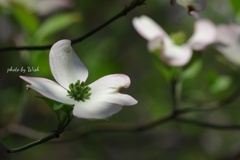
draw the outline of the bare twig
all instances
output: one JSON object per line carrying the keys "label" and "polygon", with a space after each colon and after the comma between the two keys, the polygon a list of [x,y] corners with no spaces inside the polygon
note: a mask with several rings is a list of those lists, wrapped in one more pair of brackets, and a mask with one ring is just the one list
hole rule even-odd
{"label": "bare twig", "polygon": [[177,112],[173,114],[172,113],[166,116],[150,122],[143,124],[139,125],[129,124],[105,124],[93,125],[81,127],[79,129],[72,131],[70,131],[63,133],[62,138],[57,141],[67,141],[72,140],[86,136],[90,134],[98,133],[103,132],[101,133],[108,132],[142,132],[153,128],[171,121],[172,120],[179,114],[182,112]]}
{"label": "bare twig", "polygon": [[48,135],[46,133],[35,130],[20,124],[10,124],[5,127],[0,129],[0,137],[3,137],[9,134],[17,134],[33,139],[39,139],[40,137],[44,137]]}
{"label": "bare twig", "polygon": [[[137,7],[142,5],[144,4],[146,0],[132,0],[132,2],[128,5],[126,5],[124,9],[108,20],[99,26],[95,28],[87,33],[81,36],[71,40],[73,45],[78,43],[84,40],[92,35],[97,32],[104,28],[116,20],[126,15],[131,11]],[[0,48],[0,52],[13,51],[29,50],[33,51],[40,50],[45,50],[50,49],[53,44],[47,44],[49,45],[37,46],[19,46]]]}
{"label": "bare twig", "polygon": [[24,146],[17,148],[12,149],[8,147],[1,141],[0,142],[0,146],[8,153],[20,152],[28,149],[43,143],[55,138],[59,138],[59,137],[61,133],[62,132],[54,131],[53,133],[48,136],[44,138],[28,144]]}
{"label": "bare twig", "polygon": [[[221,130],[240,130],[240,125],[224,125],[216,124],[189,119],[181,118],[179,116],[189,112],[188,110],[176,110],[166,116],[153,121],[151,121],[147,123],[139,125],[129,124],[104,124],[94,125],[82,127],[74,131],[70,131],[63,133],[63,137],[57,142],[62,141],[67,141],[86,136],[90,134],[98,133],[103,132],[140,132],[148,130],[174,120],[177,122],[185,123],[189,123],[195,125],[196,125],[207,128]],[[18,148],[11,149],[6,146],[1,140],[0,143],[0,147],[2,147],[6,152],[11,153],[16,152],[20,152],[38,145],[53,139],[58,138],[63,131],[64,130],[59,130],[61,131],[55,131],[51,134],[41,139],[34,142]]]}
{"label": "bare twig", "polygon": [[233,124],[228,125],[216,124],[205,122],[191,119],[181,118],[178,117],[178,118],[175,119],[179,122],[186,123],[187,123],[203,127],[212,129],[223,130],[240,130],[240,125],[231,125]]}

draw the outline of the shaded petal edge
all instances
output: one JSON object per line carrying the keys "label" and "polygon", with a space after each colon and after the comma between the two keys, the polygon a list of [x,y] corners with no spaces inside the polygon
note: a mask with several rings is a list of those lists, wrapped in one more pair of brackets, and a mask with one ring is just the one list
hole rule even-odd
{"label": "shaded petal edge", "polygon": [[33,77],[20,76],[20,78],[27,82],[28,83],[27,88],[30,88],[36,91],[42,95],[48,98],[56,101],[59,102],[67,104],[74,104],[74,101],[70,98],[67,95],[67,90],[66,90],[58,84],[55,82],[48,79],[43,78]]}
{"label": "shaded petal edge", "polygon": [[122,106],[117,104],[110,103],[102,101],[93,101],[89,100],[84,102],[76,103],[73,110],[73,115],[79,118],[94,119],[105,119],[120,111],[122,108]]}

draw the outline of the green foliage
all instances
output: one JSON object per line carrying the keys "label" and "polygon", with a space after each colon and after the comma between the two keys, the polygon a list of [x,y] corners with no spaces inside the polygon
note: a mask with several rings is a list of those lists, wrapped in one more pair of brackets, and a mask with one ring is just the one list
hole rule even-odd
{"label": "green foliage", "polygon": [[55,111],[57,111],[63,108],[64,106],[64,104],[54,104],[52,109]]}
{"label": "green foliage", "polygon": [[36,32],[39,26],[39,20],[37,16],[32,12],[22,5],[17,3],[13,3],[11,7],[11,12],[13,15],[15,19],[21,26],[23,28],[30,34],[32,35],[33,34]]}
{"label": "green foliage", "polygon": [[214,81],[214,82],[210,88],[211,92],[214,93],[222,92],[230,88],[231,82],[232,84],[232,79],[228,76],[218,76]]}
{"label": "green foliage", "polygon": [[58,121],[58,125],[57,130],[62,131],[64,130],[66,126],[70,123],[73,118],[72,112],[73,108],[73,106],[71,105],[63,104],[44,97],[38,97],[44,100],[48,105],[52,111],[56,114]]}
{"label": "green foliage", "polygon": [[182,76],[183,79],[189,79],[193,78],[198,75],[199,71],[200,72],[202,68],[202,61],[200,60],[198,60],[194,62],[183,71],[181,76]]}
{"label": "green foliage", "polygon": [[73,25],[74,23],[82,21],[81,20],[81,16],[77,12],[75,13],[64,13],[55,15],[48,18],[40,25],[38,29],[34,35],[34,40],[36,43],[41,42],[51,36],[55,36],[53,35],[56,34]]}
{"label": "green foliage", "polygon": [[240,11],[240,1],[238,0],[230,0],[231,4],[232,7],[234,12],[237,13],[239,13]]}

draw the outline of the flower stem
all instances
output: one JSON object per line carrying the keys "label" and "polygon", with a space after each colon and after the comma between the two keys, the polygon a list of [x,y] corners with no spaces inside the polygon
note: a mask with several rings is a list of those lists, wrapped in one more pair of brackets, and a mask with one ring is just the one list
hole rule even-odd
{"label": "flower stem", "polygon": [[62,120],[62,122],[59,122],[59,124],[57,130],[53,131],[52,134],[49,135],[41,139],[28,144],[21,147],[14,148],[12,149],[10,148],[1,141],[0,142],[0,147],[2,148],[8,153],[20,152],[28,149],[38,145],[46,142],[50,140],[55,138],[59,138],[61,133],[63,132],[65,128],[66,128],[73,118],[72,114],[66,113],[67,114]]}
{"label": "flower stem", "polygon": [[20,152],[28,149],[43,143],[55,138],[59,138],[59,137],[61,133],[62,132],[54,131],[53,133],[44,138],[28,144],[21,147],[15,148],[12,149],[7,147],[3,142],[1,142],[1,146],[4,148],[7,153],[9,153]]}
{"label": "flower stem", "polygon": [[180,69],[176,68],[174,68],[174,72],[172,78],[170,82],[170,87],[172,102],[172,106],[173,112],[177,111],[178,107],[179,107],[180,99],[181,90],[180,81]]}

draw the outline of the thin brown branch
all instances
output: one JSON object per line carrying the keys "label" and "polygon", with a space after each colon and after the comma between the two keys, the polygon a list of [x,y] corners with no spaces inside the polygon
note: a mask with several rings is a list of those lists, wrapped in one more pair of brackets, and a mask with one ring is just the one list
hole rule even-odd
{"label": "thin brown branch", "polygon": [[[131,11],[137,7],[142,5],[146,3],[144,2],[147,0],[132,0],[130,4],[125,6],[125,8],[114,16],[99,26],[93,29],[87,33],[81,36],[71,40],[72,42],[72,44],[76,44],[82,41],[99,31],[107,26],[116,20],[124,16],[125,16]],[[0,52],[15,51],[20,51],[25,50],[32,51],[41,50],[45,50],[50,49],[53,44],[47,44],[49,45],[37,46],[18,46],[10,47],[0,48]]]}
{"label": "thin brown branch", "polygon": [[16,134],[27,137],[27,138],[36,139],[41,139],[39,138],[44,137],[48,135],[46,133],[35,130],[20,124],[10,124],[5,127],[0,129],[0,137],[3,137],[9,134]]}
{"label": "thin brown branch", "polygon": [[231,94],[221,100],[217,101],[207,102],[196,105],[198,106],[186,108],[184,109],[188,112],[202,112],[213,111],[221,109],[237,100],[239,97],[239,91],[240,87],[238,85]]}
{"label": "thin brown branch", "polygon": [[158,126],[164,124],[173,120],[179,115],[184,113],[186,112],[176,111],[174,113],[170,113],[170,114],[166,116],[153,121],[151,121],[147,123],[139,125],[131,124],[105,124],[93,125],[81,127],[80,128],[73,131],[70,131],[63,133],[61,139],[56,140],[59,142],[72,140],[83,137],[88,135],[97,133],[116,132],[140,132],[146,131]]}
{"label": "thin brown branch", "polygon": [[11,153],[20,152],[28,149],[43,143],[55,138],[59,138],[59,137],[61,133],[62,132],[56,131],[46,137],[36,141],[20,147],[12,149],[8,147],[1,141],[0,140],[1,145],[0,146],[2,146],[5,150],[7,153]]}
{"label": "thin brown branch", "polygon": [[200,121],[191,119],[181,118],[177,117],[179,118],[176,118],[176,121],[184,123],[187,123],[203,127],[212,129],[223,130],[239,130],[240,132],[240,125],[236,125],[228,124],[230,125],[215,124],[207,122]]}

